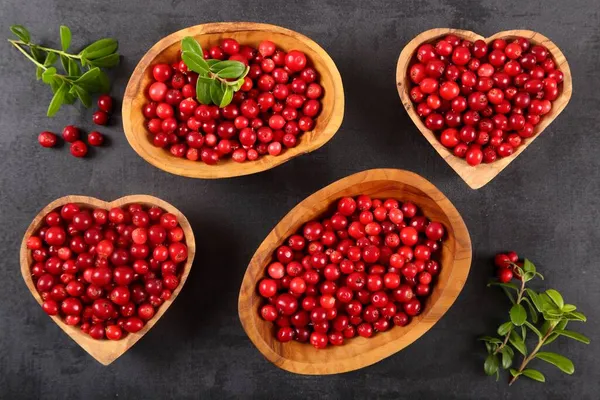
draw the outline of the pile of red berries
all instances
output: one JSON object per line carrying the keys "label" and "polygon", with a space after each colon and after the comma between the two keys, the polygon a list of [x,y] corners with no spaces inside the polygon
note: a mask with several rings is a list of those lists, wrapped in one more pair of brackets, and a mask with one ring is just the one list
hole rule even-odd
{"label": "pile of red berries", "polygon": [[233,39],[222,39],[220,46],[215,46],[204,52],[205,59],[232,60],[241,62],[249,66],[249,71],[240,90],[235,93],[230,104],[222,108],[212,105],[199,104],[196,99],[196,85],[198,74],[189,70],[182,60],[171,64],[156,64],[152,70],[153,82],[148,89],[148,96],[151,101],[143,107],[143,114],[148,119],[147,126],[154,146],[168,149],[173,156],[214,165],[222,158],[230,156],[235,162],[253,161],[266,154],[277,156],[286,148],[295,148],[301,134],[314,128],[315,120],[321,109],[322,86],[317,81],[318,75],[314,68],[308,66],[305,54],[297,50],[286,52],[277,49],[272,41],[262,41],[256,49],[239,43]]}
{"label": "pile of red berries", "polygon": [[[70,143],[70,153],[74,156],[79,158],[87,156],[88,151],[88,145],[80,138],[81,134],[79,129],[73,125],[67,125],[62,132],[62,136],[66,143]],[[108,114],[112,109],[112,98],[107,95],[100,95],[97,103],[100,110],[93,114],[93,122],[101,126],[107,124]],[[41,146],[47,148],[55,147],[58,143],[58,136],[50,131],[43,131],[38,136],[38,141]],[[93,131],[88,134],[87,139],[88,144],[92,146],[101,146],[104,142],[104,136],[99,132]]]}
{"label": "pile of red berries", "polygon": [[138,204],[131,204],[124,208],[116,207],[109,210],[101,209],[87,209],[70,202],[45,216],[43,226],[33,235],[27,238],[26,244],[34,261],[30,270],[36,287],[43,301],[42,307],[47,314],[60,316],[66,324],[80,326],[81,330],[95,339],[119,340],[127,334],[139,332],[165,300],[169,300],[178,286],[182,268],[188,255],[184,232],[178,223],[176,216],[158,207],[145,208]]}
{"label": "pile of red berries", "polygon": [[434,43],[427,43],[419,46],[409,71],[410,82],[415,85],[410,89],[410,98],[416,105],[416,112],[424,121],[426,127],[437,133],[441,143],[452,151],[455,156],[465,159],[469,165],[476,166],[483,162],[490,163],[502,157],[508,157],[528,138],[533,137],[535,127],[544,115],[552,110],[552,102],[559,97],[561,83],[564,77],[547,49],[543,46],[534,44],[522,37],[509,40],[496,39],[489,45],[482,40],[471,42],[451,34]]}
{"label": "pile of red berries", "polygon": [[394,325],[403,326],[422,311],[422,302],[431,292],[434,280],[440,271],[440,264],[433,259],[445,234],[444,226],[420,214],[416,205],[410,202],[399,203],[396,199],[380,200],[362,194],[354,199],[346,196],[337,202],[337,211],[331,216],[306,223],[300,232],[289,237],[285,243],[277,248],[274,255],[275,260],[267,268],[267,276],[259,281],[257,289],[266,302],[260,309],[261,318],[275,323],[277,340],[284,343],[293,340],[310,343],[319,350],[329,344],[342,345],[344,340],[358,335],[369,339],[376,332],[386,331]]}
{"label": "pile of red berries", "polygon": [[519,265],[519,258],[517,253],[513,251],[506,253],[500,253],[496,255],[494,259],[494,263],[497,268],[497,276],[500,282],[507,283],[512,280],[515,275],[513,268],[513,264]]}

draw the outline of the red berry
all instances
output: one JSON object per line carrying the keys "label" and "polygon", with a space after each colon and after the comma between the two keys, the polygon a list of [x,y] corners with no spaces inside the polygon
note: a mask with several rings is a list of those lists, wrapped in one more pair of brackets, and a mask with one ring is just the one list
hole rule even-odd
{"label": "red berry", "polygon": [[42,147],[51,148],[57,145],[57,136],[53,133],[48,131],[44,131],[40,133],[38,137],[38,141]]}

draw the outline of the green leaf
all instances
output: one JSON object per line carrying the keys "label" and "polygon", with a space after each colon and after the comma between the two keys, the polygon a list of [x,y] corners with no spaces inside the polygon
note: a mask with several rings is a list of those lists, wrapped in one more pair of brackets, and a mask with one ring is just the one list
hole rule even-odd
{"label": "green leaf", "polygon": [[42,75],[44,71],[41,67],[37,66],[39,67],[36,67],[36,79],[39,80],[42,78]]}
{"label": "green leaf", "polygon": [[74,84],[70,90],[69,92],[73,94],[79,98],[84,105],[85,107],[89,108],[92,104],[92,100],[90,94],[86,90],[79,86],[75,84]]}
{"label": "green leaf", "polygon": [[235,92],[239,90],[241,90],[240,89],[244,83],[244,78],[239,78],[238,80],[234,81],[232,85],[231,86],[234,91]]}
{"label": "green leaf", "polygon": [[236,79],[240,77],[243,73],[245,70],[245,66],[244,64],[240,62],[236,62],[236,64],[228,67],[224,68],[217,72],[217,75],[222,78],[229,79]]}
{"label": "green leaf", "polygon": [[60,55],[60,58],[62,66],[66,74],[67,73],[68,75],[69,65],[69,58],[63,55]]}
{"label": "green leaf", "polygon": [[548,311],[550,311],[559,312],[560,310],[549,296],[545,293],[540,293],[539,295],[538,293],[538,298],[541,302],[542,304],[542,308],[543,312]]}
{"label": "green leaf", "polygon": [[526,292],[529,297],[535,306],[535,308],[540,312],[544,311],[543,310],[543,303],[539,297],[539,295],[534,291],[532,289],[526,288]]}
{"label": "green leaf", "polygon": [[120,58],[119,54],[114,53],[106,56],[89,61],[89,65],[94,66],[92,67],[111,68],[116,66],[119,64]]}
{"label": "green leaf", "polygon": [[251,67],[247,66],[246,67],[244,72],[240,77],[241,80],[242,78],[246,77],[249,72],[250,68]]}
{"label": "green leaf", "polygon": [[572,362],[567,358],[561,355],[555,353],[549,352],[538,352],[535,357],[547,362],[555,366],[565,373],[569,374],[573,374],[574,370],[574,366]]}
{"label": "green leaf", "polygon": [[496,286],[512,289],[518,292],[519,290],[518,286],[512,283],[507,283],[495,282],[496,281],[488,283],[487,287]]}
{"label": "green leaf", "polygon": [[527,314],[525,308],[520,304],[514,304],[511,308],[509,314],[510,312],[510,317],[513,324],[517,326],[521,326],[525,322],[527,318]]}
{"label": "green leaf", "polygon": [[190,52],[184,51],[181,57],[184,62],[189,69],[200,74],[207,74],[209,70],[209,66],[203,58],[203,57],[197,54]]}
{"label": "green leaf", "polygon": [[29,32],[24,26],[20,25],[14,25],[10,26],[10,31],[22,41],[26,43],[30,43],[31,38]]}
{"label": "green leaf", "polygon": [[488,336],[483,336],[478,338],[479,342],[480,341],[488,342],[496,344],[500,344],[503,342],[499,339],[494,337]]}
{"label": "green leaf", "polygon": [[57,60],[58,58],[59,57],[55,54],[57,53],[48,52],[47,54],[43,65],[46,67],[52,66]]}
{"label": "green leaf", "polygon": [[211,85],[214,80],[213,78],[210,78],[206,76],[200,75],[198,75],[198,80],[203,82],[203,83]]}
{"label": "green leaf", "polygon": [[576,340],[585,344],[589,344],[591,340],[587,337],[577,332],[572,331],[568,330],[556,330],[552,333],[570,338]]}
{"label": "green leaf", "polygon": [[501,358],[502,368],[505,369],[509,369],[512,365],[512,357],[510,353],[505,350],[509,347],[504,347],[501,351]]}
{"label": "green leaf", "polygon": [[500,325],[497,330],[498,335],[503,336],[504,336],[510,332],[514,325],[513,324],[511,321],[509,321]]}
{"label": "green leaf", "polygon": [[525,376],[533,380],[540,382],[545,382],[545,378],[543,374],[540,372],[536,370],[532,369],[526,369],[521,372],[521,375]]}
{"label": "green leaf", "polygon": [[557,291],[553,289],[547,289],[545,293],[547,294],[558,308],[562,308],[564,305],[564,301],[560,293]]}
{"label": "green leaf", "polygon": [[61,106],[65,101],[65,96],[68,91],[68,87],[66,83],[63,83],[54,95],[49,105],[47,112],[47,116],[50,117],[54,116]]}
{"label": "green leaf", "polygon": [[118,43],[115,39],[109,38],[105,38],[97,41],[91,44],[85,48],[79,54],[83,56],[88,60],[93,60],[107,56],[111,54],[115,53],[118,48]]}
{"label": "green leaf", "polygon": [[520,372],[515,369],[512,369],[512,367],[509,371],[512,376],[515,377],[520,376],[521,374],[521,372]]}
{"label": "green leaf", "polygon": [[509,341],[515,348],[517,350],[523,355],[526,356],[527,354],[527,350],[524,342],[520,335],[514,330],[512,330],[509,339]]}
{"label": "green leaf", "polygon": [[185,51],[193,53],[199,55],[203,57],[203,52],[202,48],[197,41],[193,38],[188,36],[183,39],[181,44],[182,50],[182,52]]}
{"label": "green leaf", "polygon": [[228,68],[233,67],[238,68],[239,72],[236,77],[241,75],[245,70],[245,68],[246,68],[244,64],[238,61],[231,60],[228,60],[224,61],[220,61],[214,64],[210,67],[211,72],[217,73]]}
{"label": "green leaf", "polygon": [[232,87],[228,86],[226,87],[225,87],[223,96],[221,101],[219,105],[220,109],[226,106],[231,103],[233,96],[233,91]]}
{"label": "green leaf", "polygon": [[207,66],[208,64],[210,68],[211,67],[216,64],[222,61],[215,59],[208,59],[206,60],[205,60],[207,64]]}
{"label": "green leaf", "polygon": [[72,35],[70,29],[66,26],[61,24],[60,29],[60,34],[61,44],[62,50],[66,52],[70,46],[71,42]]}
{"label": "green leaf", "polygon": [[532,280],[535,276],[535,273],[533,272],[524,272],[523,276],[523,280],[526,282],[528,282]]}
{"label": "green leaf", "polygon": [[213,81],[213,82],[210,86],[210,95],[212,102],[216,105],[220,105],[223,98],[224,92],[222,85],[219,81]]}
{"label": "green leaf", "polygon": [[198,79],[196,86],[196,93],[198,101],[203,104],[207,105],[211,104],[212,100],[211,101],[210,89],[212,82],[208,83],[200,79]]}
{"label": "green leaf", "polygon": [[523,270],[526,272],[530,272],[534,273],[536,272],[536,268],[534,264],[530,261],[527,259],[525,259],[523,265]]}
{"label": "green leaf", "polygon": [[533,306],[531,301],[526,297],[523,297],[522,299],[522,303],[524,302],[528,307],[530,316],[534,324],[538,322],[538,313],[534,306]]}
{"label": "green leaf", "polygon": [[521,336],[523,339],[523,341],[525,341],[527,336],[527,330],[525,326],[526,325],[522,325],[520,326],[521,332]]}
{"label": "green leaf", "polygon": [[534,325],[527,321],[525,321],[524,324],[526,326],[531,330],[541,339],[543,336],[543,335]]}
{"label": "green leaf", "polygon": [[45,53],[41,50],[36,47],[32,46],[31,48],[30,46],[30,52],[32,56],[37,62],[42,63],[45,61]]}
{"label": "green leaf", "polygon": [[484,363],[484,371],[486,375],[490,376],[496,374],[498,370],[499,366],[499,362],[496,356],[494,355],[488,355]]}
{"label": "green leaf", "polygon": [[579,321],[586,322],[587,320],[586,316],[582,313],[581,312],[573,311],[574,312],[570,312],[565,316],[570,320],[575,320]]}
{"label": "green leaf", "polygon": [[53,80],[54,76],[56,73],[56,68],[52,67],[51,67],[47,69],[42,73],[42,79],[44,83],[50,84]]}
{"label": "green leaf", "polygon": [[572,312],[576,310],[576,306],[571,304],[564,304],[563,308],[562,306],[562,311],[565,312]]}
{"label": "green leaf", "polygon": [[81,76],[81,71],[79,66],[77,62],[72,59],[68,59],[67,66],[67,72],[69,76],[77,76],[77,77]]}
{"label": "green leaf", "polygon": [[63,102],[63,104],[74,104],[77,98],[76,96],[68,92],[65,95]]}
{"label": "green leaf", "polygon": [[110,89],[110,83],[105,73],[101,71],[98,67],[94,67],[75,80],[75,84],[81,87],[87,91],[91,93],[107,93]]}

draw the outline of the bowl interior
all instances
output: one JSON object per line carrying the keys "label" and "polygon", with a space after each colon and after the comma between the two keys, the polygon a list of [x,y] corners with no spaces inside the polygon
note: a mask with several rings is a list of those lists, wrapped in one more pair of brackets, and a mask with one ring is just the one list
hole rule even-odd
{"label": "bowl interior", "polygon": [[[129,83],[124,100],[124,126],[128,139],[136,151],[144,158],[155,166],[180,175],[207,178],[215,178],[244,175],[262,171],[282,163],[298,155],[312,151],[322,146],[333,136],[341,124],[344,99],[339,72],[331,59],[321,47],[310,39],[293,31],[266,24],[242,23],[215,23],[188,28],[168,36],[152,47],[139,63]],[[270,40],[276,43],[277,47],[286,51],[295,49],[304,52],[310,60],[308,64],[315,68],[319,77],[317,81],[323,86],[322,109],[315,121],[315,128],[300,135],[297,146],[286,150],[279,156],[266,155],[253,162],[237,163],[230,158],[222,159],[217,166],[209,166],[200,162],[174,157],[166,150],[152,146],[150,135],[146,128],[142,108],[149,100],[146,95],[147,89],[152,80],[152,66],[158,63],[171,63],[178,59],[181,47],[180,43],[184,36],[192,36],[199,42],[205,51],[211,47],[219,44],[223,38],[233,38],[241,44],[256,47],[262,40]]]}
{"label": "bowl interior", "polygon": [[68,203],[74,203],[84,208],[100,208],[121,207],[136,203],[147,207],[156,205],[167,211],[176,215],[185,235],[184,241],[188,247],[188,259],[182,269],[179,286],[173,291],[171,299],[167,300],[156,312],[155,316],[145,324],[141,331],[134,333],[129,333],[124,339],[116,341],[108,340],[96,340],[85,334],[76,326],[69,326],[59,316],[50,316],[60,328],[99,362],[105,365],[109,364],[125,352],[147,333],[162,316],[174,301],[183,287],[191,269],[195,253],[195,241],[191,227],[188,221],[182,213],[170,204],[160,199],[145,195],[132,195],[110,202],[84,196],[67,196],[56,200],[44,208],[35,218],[30,225],[22,242],[20,255],[21,261],[21,272],[26,284],[40,306],[43,302],[33,282],[30,271],[31,267],[34,263],[32,256],[26,245],[26,239],[37,231],[43,225],[45,216],[50,212]]}
{"label": "bowl interior", "polygon": [[[343,346],[329,346],[323,350],[318,350],[308,344],[295,342],[281,343],[275,340],[273,324],[260,318],[258,309],[263,303],[263,299],[253,289],[250,302],[251,318],[259,333],[260,339],[271,354],[264,354],[272,360],[279,358],[306,364],[324,364],[359,358],[367,352],[374,352],[376,361],[398,350],[397,343],[393,350],[389,345],[393,342],[404,337],[423,320],[436,321],[440,317],[439,313],[432,313],[436,304],[447,289],[453,290],[451,283],[454,267],[456,240],[453,223],[450,218],[438,204],[439,199],[434,198],[417,187],[398,181],[384,179],[380,180],[363,181],[330,194],[324,199],[319,192],[309,198],[310,204],[301,203],[295,217],[284,226],[279,225],[275,228],[278,237],[284,239],[298,231],[305,222],[323,215],[335,207],[335,200],[345,196],[356,196],[364,193],[374,198],[393,198],[404,201],[413,201],[427,218],[439,221],[446,227],[447,235],[437,259],[440,261],[441,269],[430,297],[425,301],[423,313],[413,319],[411,323],[405,327],[395,327],[386,333],[380,333],[369,339],[358,337],[347,340]],[[273,259],[273,252],[277,246],[282,245],[281,240],[254,257],[255,268],[249,266],[248,271],[256,271],[251,280],[254,284],[264,276],[266,267]],[[329,370],[326,365],[321,373],[332,373],[341,372],[333,365]],[[265,346],[259,346],[264,353]],[[309,367],[306,373],[311,373]]]}

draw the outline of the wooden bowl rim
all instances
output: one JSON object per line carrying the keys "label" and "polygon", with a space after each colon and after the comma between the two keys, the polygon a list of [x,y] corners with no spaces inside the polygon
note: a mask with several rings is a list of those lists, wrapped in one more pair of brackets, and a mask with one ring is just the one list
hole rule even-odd
{"label": "wooden bowl rim", "polygon": [[[472,257],[471,241],[466,225],[459,212],[443,193],[429,181],[413,172],[395,169],[372,169],[353,174],[335,181],[307,197],[290,210],[275,226],[257,249],[250,262],[244,275],[238,300],[238,311],[240,320],[247,335],[263,356],[278,367],[290,372],[309,375],[324,375],[342,373],[362,368],[373,364],[398,352],[418,339],[436,324],[450,308],[461,292],[469,273]],[[253,307],[252,296],[244,295],[255,291],[256,282],[251,276],[262,277],[265,265],[259,265],[255,259],[265,252],[272,252],[281,242],[276,231],[278,225],[290,225],[294,220],[295,214],[329,192],[339,191],[360,183],[386,180],[392,182],[397,182],[414,187],[423,192],[437,205],[448,218],[454,233],[455,241],[453,268],[445,287],[435,287],[440,293],[440,297],[423,312],[423,318],[404,327],[394,327],[394,329],[404,329],[415,332],[410,339],[405,341],[397,339],[353,357],[333,360],[325,363],[308,363],[288,359],[275,352],[263,338],[256,324],[259,318]],[[386,347],[385,355],[374,354],[380,347]],[[430,320],[425,318],[432,313],[439,313],[438,317]],[[455,295],[450,293],[450,289],[457,290]],[[351,346],[354,342],[349,342],[343,346]],[[363,338],[355,338],[351,340],[360,340]]]}
{"label": "wooden bowl rim", "polygon": [[[472,189],[478,189],[482,187],[493,179],[514,160],[557,118],[567,105],[572,95],[572,77],[568,61],[558,46],[548,38],[538,32],[527,30],[508,30],[499,32],[487,38],[471,31],[451,28],[436,28],[422,32],[411,40],[403,49],[398,59],[396,73],[396,84],[398,92],[405,109],[416,126],[422,134],[448,164]],[[445,147],[439,141],[434,133],[426,127],[417,114],[409,95],[410,84],[405,84],[408,80],[407,73],[413,54],[420,45],[451,33],[473,41],[480,39],[490,43],[493,39],[520,36],[526,38],[537,44],[542,44],[547,47],[555,61],[560,60],[557,64],[564,75],[561,92],[558,98],[552,102],[553,107],[550,113],[542,118],[539,124],[534,129],[534,136],[524,140],[524,142],[511,156],[503,158],[490,164],[481,164],[476,167],[469,166],[464,159],[456,157]]]}
{"label": "wooden bowl rim", "polygon": [[[217,179],[248,175],[265,171],[275,167],[301,155],[309,153],[318,149],[327,143],[337,132],[341,126],[344,115],[345,98],[341,76],[335,63],[331,57],[321,46],[311,39],[295,31],[275,25],[262,23],[246,22],[217,22],[197,25],[179,30],[161,39],[148,50],[136,66],[127,84],[122,106],[123,127],[127,140],[136,153],[148,162],[158,168],[173,174],[192,178],[211,179]],[[161,52],[186,36],[196,36],[223,33],[244,32],[272,32],[287,36],[308,47],[317,54],[326,66],[333,86],[331,116],[325,125],[319,125],[317,116],[317,123],[312,131],[305,132],[303,136],[313,133],[316,138],[309,142],[300,143],[294,148],[288,149],[279,156],[263,156],[264,161],[259,160],[240,164],[218,164],[214,166],[209,166],[202,163],[186,160],[182,161],[197,164],[189,169],[176,166],[171,163],[173,157],[167,151],[161,152],[159,156],[148,153],[144,147],[136,141],[137,135],[132,126],[131,118],[134,112],[132,104],[138,93],[140,84],[146,70],[151,66],[152,62]],[[238,165],[238,173],[231,171],[230,165]],[[147,140],[146,136],[140,140]]]}
{"label": "wooden bowl rim", "polygon": [[191,271],[196,250],[194,234],[189,222],[183,213],[166,201],[150,195],[129,195],[110,201],[105,201],[92,197],[80,195],[68,195],[56,199],[43,208],[35,217],[29,225],[24,235],[20,249],[20,256],[21,274],[28,288],[35,299],[41,306],[43,302],[33,282],[30,271],[32,261],[30,251],[27,247],[26,242],[29,236],[39,229],[45,216],[50,212],[68,203],[73,203],[85,205],[89,207],[109,209],[111,207],[120,206],[135,203],[156,205],[167,211],[176,215],[179,223],[185,234],[185,242],[188,248],[188,258],[183,268],[179,285],[173,292],[171,298],[163,303],[151,320],[147,321],[143,329],[136,333],[129,333],[126,338],[116,341],[105,339],[100,341],[93,339],[86,334],[82,333],[78,327],[68,326],[59,316],[49,316],[64,332],[95,359],[103,365],[108,365],[122,355],[138,341],[158,322],[180,293]]}

